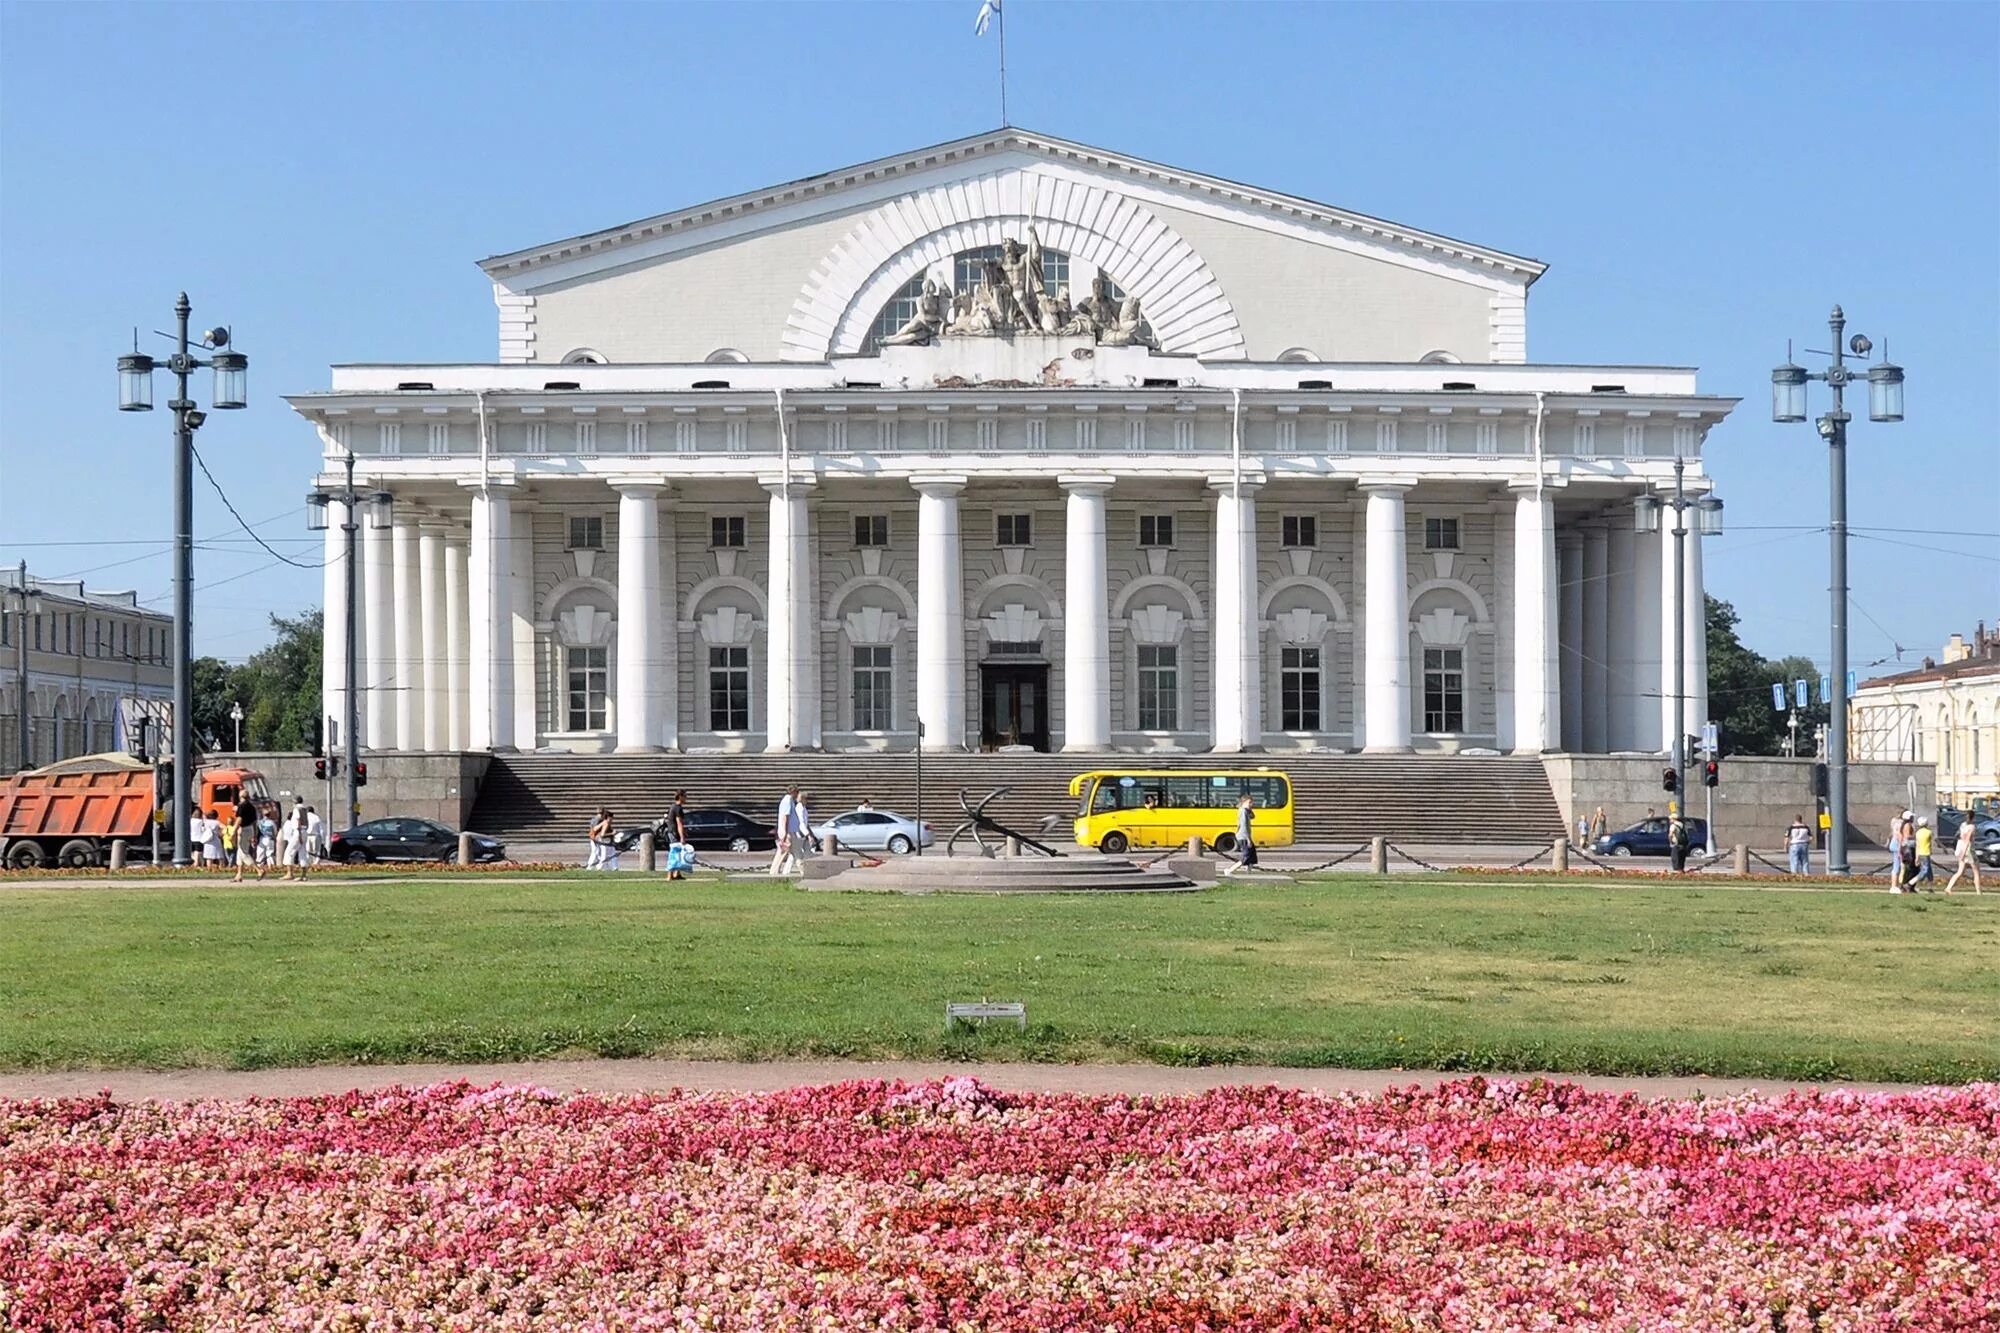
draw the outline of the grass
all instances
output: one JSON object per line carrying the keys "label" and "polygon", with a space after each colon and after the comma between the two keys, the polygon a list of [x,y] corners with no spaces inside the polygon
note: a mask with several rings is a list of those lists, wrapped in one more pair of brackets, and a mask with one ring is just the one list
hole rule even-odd
{"label": "grass", "polygon": [[[494,1061],[569,1054],[1109,1060],[1934,1081],[2000,1077],[2000,897],[1909,900],[1885,894],[1335,876],[1297,886],[1242,884],[1194,895],[997,897],[810,894],[768,883],[668,883],[631,877],[504,879],[477,877],[291,886],[0,889],[0,1068],[261,1067],[333,1062]],[[1030,1027],[945,1035],[943,1004],[978,998],[1027,1001]]]}

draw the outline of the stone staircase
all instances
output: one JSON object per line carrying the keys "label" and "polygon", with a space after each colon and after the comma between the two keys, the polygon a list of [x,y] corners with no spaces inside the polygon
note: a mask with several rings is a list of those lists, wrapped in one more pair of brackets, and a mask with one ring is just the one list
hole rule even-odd
{"label": "stone staircase", "polygon": [[[988,809],[1004,823],[1030,830],[1043,815],[1074,816],[1075,802],[1066,789],[1074,774],[1092,769],[1190,769],[1267,766],[1287,774],[1294,784],[1295,830],[1299,842],[1352,844],[1378,834],[1406,843],[1546,842],[1563,832],[1561,817],[1542,762],[1535,758],[1429,755],[1090,756],[957,754],[924,757],[922,817],[944,838],[960,817],[957,795],[962,788],[975,800],[998,786],[1012,789]],[[496,754],[477,795],[469,828],[516,840],[580,840],[599,805],[611,807],[621,828],[649,822],[665,813],[677,788],[686,788],[691,806],[731,806],[770,820],[783,787],[795,782],[813,794],[816,813],[835,814],[869,797],[878,807],[916,814],[915,764],[909,754],[625,755]]]}

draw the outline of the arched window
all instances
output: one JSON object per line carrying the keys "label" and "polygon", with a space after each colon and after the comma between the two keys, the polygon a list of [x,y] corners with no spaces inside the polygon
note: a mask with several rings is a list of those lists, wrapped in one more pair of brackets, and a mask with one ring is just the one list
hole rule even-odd
{"label": "arched window", "polygon": [[705,359],[705,363],[714,364],[737,363],[747,363],[750,359],[746,354],[736,349],[724,347],[711,352]]}
{"label": "arched window", "polygon": [[888,338],[894,336],[916,313],[918,300],[922,295],[929,274],[921,273],[904,285],[884,306],[863,346],[864,352],[873,352]]}
{"label": "arched window", "polygon": [[1425,353],[1419,360],[1424,364],[1461,364],[1461,358],[1447,350],[1437,349]]}
{"label": "arched window", "polygon": [[593,349],[585,348],[580,348],[568,352],[562,359],[562,364],[608,364],[607,358]]}
{"label": "arched window", "polygon": [[1300,347],[1291,347],[1280,353],[1277,359],[1281,362],[1315,363],[1321,360],[1317,353],[1308,348]]}
{"label": "arched window", "polygon": [[[883,307],[864,342],[863,351],[872,353],[916,314],[918,300],[930,275],[928,271],[916,275],[895,293]],[[953,257],[951,294],[970,293],[984,279],[986,262],[1000,259],[1003,250],[997,244],[960,251]],[[1041,253],[1044,295],[1053,296],[1071,281],[1071,257],[1067,252],[1045,248]],[[1108,298],[1119,303],[1125,299],[1125,291],[1105,273]],[[1088,294],[1071,291],[1071,298],[1075,301]]]}

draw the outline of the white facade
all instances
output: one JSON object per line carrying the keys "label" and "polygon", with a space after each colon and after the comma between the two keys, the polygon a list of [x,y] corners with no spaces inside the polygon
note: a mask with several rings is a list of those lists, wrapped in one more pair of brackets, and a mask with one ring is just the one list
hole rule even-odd
{"label": "white facade", "polygon": [[[1702,492],[1701,443],[1735,401],[1699,394],[1689,369],[1528,365],[1525,298],[1541,264],[1339,210],[1011,129],[490,260],[502,340],[497,364],[336,366],[331,390],[290,400],[319,430],[327,485],[350,450],[368,487],[395,494],[396,526],[360,542],[363,741],[374,748],[873,749],[926,747],[1100,750],[1659,750],[1672,727],[1672,541],[1632,533],[1632,500],[1670,486],[1677,453]],[[327,712],[340,718],[344,571],[338,526],[329,533]],[[1028,241],[1034,277],[1009,289],[988,248]],[[1686,644],[1689,729],[1706,716],[1699,632]],[[1700,538],[1685,558],[1691,626],[1701,626]],[[1025,291],[1010,332],[982,327],[1007,290]],[[1070,291],[1105,302],[1069,326]]]}
{"label": "white facade", "polygon": [[1982,622],[1970,643],[1955,633],[1938,660],[1926,658],[1920,669],[1862,682],[1849,704],[1849,759],[1916,761],[1937,766],[1936,788],[1940,802],[1970,809],[1974,802],[2000,799],[2000,632],[1989,632]]}

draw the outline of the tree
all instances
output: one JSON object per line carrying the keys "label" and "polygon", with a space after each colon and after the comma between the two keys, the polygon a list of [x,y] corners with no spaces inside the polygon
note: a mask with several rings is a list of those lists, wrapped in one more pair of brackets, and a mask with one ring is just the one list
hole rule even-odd
{"label": "tree", "polygon": [[[1706,599],[1706,640],[1710,717],[1718,722],[1725,754],[1780,755],[1788,735],[1788,713],[1771,707],[1771,686],[1781,682],[1790,694],[1792,681],[1803,678],[1814,683],[1813,694],[1817,694],[1818,671],[1809,659],[1798,656],[1769,660],[1742,643],[1736,630],[1740,620],[1731,603],[1709,595]],[[1827,720],[1828,711],[1823,700],[1800,712],[1800,750],[1807,753],[1816,725]]]}
{"label": "tree", "polygon": [[308,748],[315,740],[321,704],[322,658],[321,611],[315,610],[296,618],[270,616],[276,640],[237,667],[212,657],[197,658],[193,664],[194,737],[198,748],[227,748],[235,743],[231,707],[240,703],[244,711],[243,744],[247,750],[295,750]]}

